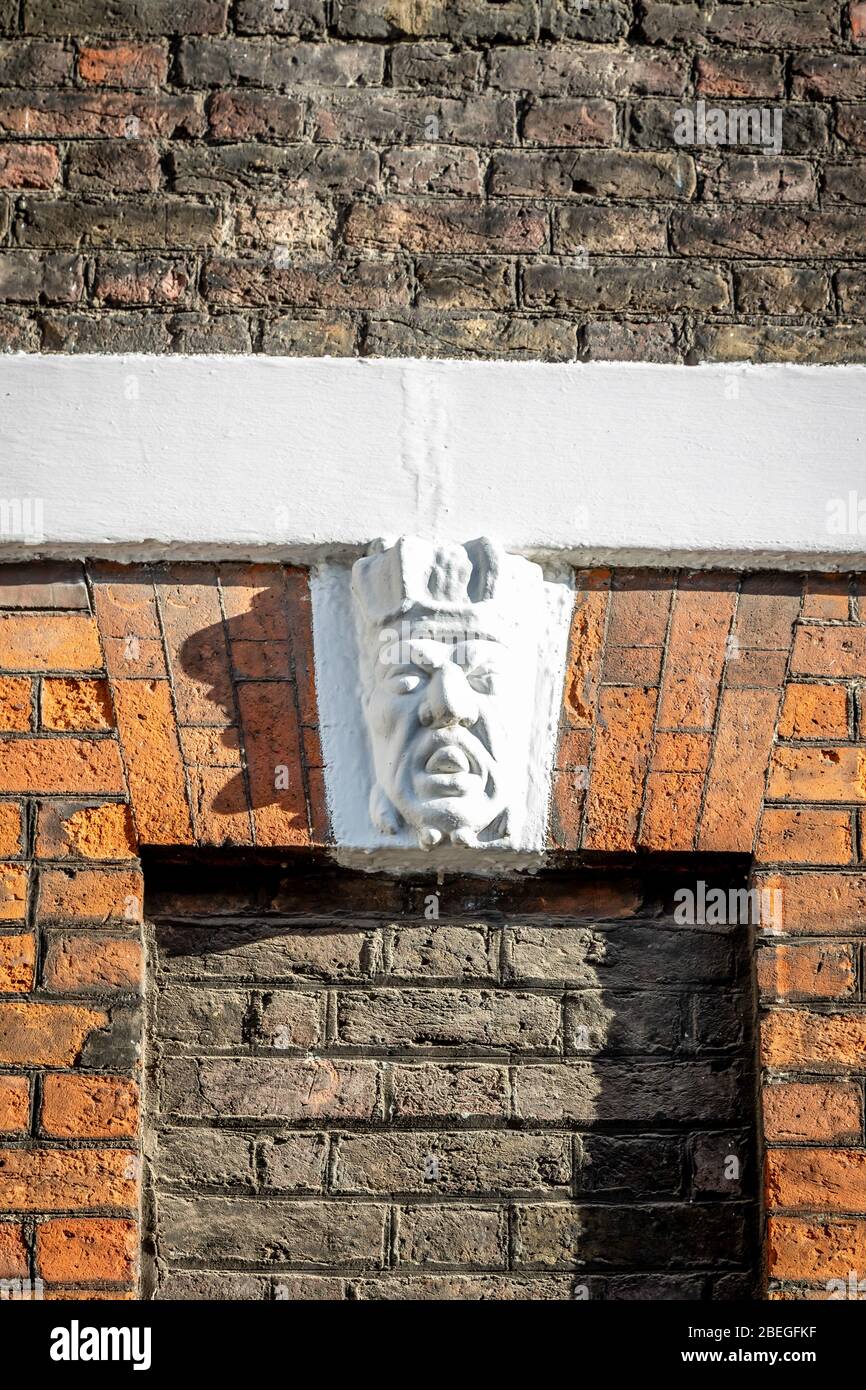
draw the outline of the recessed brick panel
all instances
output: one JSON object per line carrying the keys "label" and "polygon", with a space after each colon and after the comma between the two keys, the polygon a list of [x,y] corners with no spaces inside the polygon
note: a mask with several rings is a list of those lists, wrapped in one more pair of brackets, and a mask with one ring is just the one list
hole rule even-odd
{"label": "recessed brick panel", "polygon": [[[596,874],[528,886],[460,881],[441,889],[440,919],[425,918],[421,886],[397,890],[403,906],[384,915],[371,904],[347,922],[321,911],[322,886],[331,914],[348,909],[357,885],[339,871],[317,886],[300,871],[284,885],[291,914],[248,915],[256,880],[237,897],[237,874],[186,895],[178,875],[152,883],[154,1018],[151,1120],[155,1130],[157,1297],[179,1296],[191,1267],[206,1264],[212,1297],[260,1297],[262,1279],[273,1297],[305,1276],[308,1297],[472,1297],[466,1275],[482,1277],[494,1297],[569,1298],[579,1284],[594,1297],[625,1298],[632,1283],[655,1295],[721,1297],[724,1278],[749,1296],[757,1276],[755,1117],[749,1098],[754,1074],[748,929],[677,926],[671,915],[672,882],[642,882],[628,916],[609,916],[620,884]],[[563,904],[569,892],[579,911],[538,911],[538,887]],[[242,1268],[257,1273],[252,1283],[236,1282]]]}

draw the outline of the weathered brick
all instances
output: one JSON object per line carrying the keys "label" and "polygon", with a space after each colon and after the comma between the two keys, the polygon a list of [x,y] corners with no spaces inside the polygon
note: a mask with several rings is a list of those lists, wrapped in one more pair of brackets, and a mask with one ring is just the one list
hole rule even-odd
{"label": "weathered brick", "polygon": [[355,37],[376,39],[414,37],[446,37],[472,43],[502,40],[525,41],[535,38],[537,24],[534,0],[506,0],[492,7],[483,0],[437,0],[421,8],[410,5],[394,5],[384,0],[338,0],[335,19],[339,32]]}
{"label": "weathered brick", "polygon": [[437,991],[409,989],[359,993],[341,992],[338,1001],[338,1030],[342,1042],[378,1048],[401,1046],[459,1046],[466,1050],[476,1049],[551,1050],[557,1047],[560,1029],[560,1011],[558,1001],[531,994],[485,991]]}
{"label": "weathered brick", "polygon": [[[69,150],[67,179],[70,192],[77,193],[108,194],[153,192],[161,187],[160,153],[154,144],[140,139],[125,139],[114,141],[91,140],[71,145]],[[177,192],[187,191],[178,187]]]}
{"label": "weathered brick", "polygon": [[776,747],[771,760],[768,790],[769,799],[777,801],[860,802],[866,800],[866,757],[861,749],[832,747],[808,748]]}
{"label": "weathered brick", "polygon": [[547,240],[547,228],[543,216],[529,208],[513,208],[507,204],[491,203],[481,207],[443,200],[435,202],[387,203],[378,206],[357,202],[351,209],[344,228],[344,239],[348,245],[365,246],[387,250],[400,249],[425,252],[509,252],[542,250]]}
{"label": "weathered brick", "polygon": [[768,1222],[767,1234],[768,1273],[771,1278],[820,1281],[825,1284],[831,1278],[847,1280],[849,1270],[861,1269],[866,1248],[866,1222],[854,1219],[849,1220],[819,1219],[771,1216]]}
{"label": "weathered brick", "polygon": [[0,188],[27,188],[48,189],[58,182],[60,175],[60,162],[56,147],[45,144],[8,143],[0,146]]}
{"label": "weathered brick", "polygon": [[808,247],[811,259],[857,254],[857,247],[862,245],[866,219],[861,212],[796,210],[781,208],[753,210],[746,207],[742,209],[681,210],[674,213],[671,220],[671,234],[675,250],[686,255],[711,256],[722,254],[736,258],[771,257],[802,257],[804,247]]}
{"label": "weathered brick", "polygon": [[375,86],[382,82],[384,67],[384,50],[370,45],[337,42],[284,44],[270,40],[259,41],[231,38],[190,38],[181,43],[178,60],[180,80],[186,85],[224,87],[237,83],[266,87],[314,84],[332,87]]}
{"label": "weathered brick", "polygon": [[40,871],[39,913],[41,920],[75,921],[103,923],[122,921],[137,923],[141,920],[143,889],[142,876],[137,869],[105,869],[64,867],[55,869],[45,868]]}
{"label": "weathered brick", "polygon": [[166,1111],[193,1118],[244,1117],[281,1119],[285,1122],[361,1119],[378,1118],[380,1103],[377,1065],[367,1061],[334,1061],[323,1058],[175,1058],[165,1064]]}
{"label": "weathered brick", "polygon": [[751,852],[764,793],[765,771],[774,735],[779,703],[778,691],[726,690],[721,699],[716,736],[697,848],[709,851]]}
{"label": "weathered brick", "polygon": [[205,121],[200,98],[169,95],[149,96],[132,93],[63,90],[57,92],[35,91],[20,92],[10,91],[0,95],[0,131],[6,134],[48,138],[115,137],[137,140],[141,138],[198,136],[204,133]]}
{"label": "weathered brick", "polygon": [[729,290],[724,276],[711,268],[691,267],[681,262],[648,259],[637,263],[601,261],[583,268],[553,262],[527,265],[523,277],[525,301],[529,308],[561,311],[570,309],[597,310],[606,312],[641,311],[664,313],[679,309],[722,310],[729,307]]}
{"label": "weathered brick", "polygon": [[829,296],[829,283],[826,275],[810,267],[755,265],[736,270],[734,276],[736,306],[745,313],[764,314],[818,314],[827,307]]}
{"label": "weathered brick", "polygon": [[137,834],[141,843],[191,843],[192,829],[168,681],[124,679],[113,682],[112,689],[125,765],[129,782]]}
{"label": "weathered brick", "polygon": [[339,1267],[377,1267],[381,1264],[386,1208],[365,1204],[353,1205],[351,1221],[345,1219],[344,1208],[335,1203],[282,1201],[278,1204],[262,1200],[187,1198],[166,1195],[161,1203],[164,1247],[172,1259],[221,1260],[227,1258],[260,1265],[272,1265],[287,1262],[304,1265]]}
{"label": "weathered brick", "polygon": [[0,43],[0,86],[56,86],[73,76],[74,52],[61,42],[48,40],[26,39],[16,36]]}
{"label": "weathered brick", "polygon": [[509,1113],[508,1069],[504,1065],[445,1063],[426,1063],[419,1065],[394,1064],[391,1068],[393,1118],[409,1120],[428,1119],[448,1123],[456,1114],[465,1122],[507,1118]]}
{"label": "weathered brick", "polygon": [[[27,1076],[2,1075],[0,1079],[0,1133],[21,1134],[28,1129],[30,1116],[30,1082]],[[0,1236],[5,1228],[0,1227]]]}
{"label": "weathered brick", "polygon": [[22,836],[23,832],[22,809],[19,805],[9,802],[0,803],[0,854],[5,858],[14,858],[22,854]]}
{"label": "weathered brick", "polygon": [[191,202],[169,200],[147,204],[130,201],[99,202],[76,200],[28,202],[23,208],[18,226],[19,241],[28,246],[85,246],[134,249],[152,247],[200,248],[214,244],[220,237],[221,221],[219,209]]}
{"label": "weathered brick", "polygon": [[666,211],[650,207],[606,207],[587,203],[557,208],[554,215],[553,249],[557,252],[571,252],[583,250],[588,254],[614,254],[638,252],[663,253],[667,250],[666,224],[667,218]]}
{"label": "weathered brick", "polygon": [[40,1123],[41,1132],[48,1138],[61,1139],[69,1138],[98,1139],[134,1138],[138,1131],[139,1115],[139,1090],[136,1082],[127,1078],[64,1074],[48,1074],[43,1078]]}
{"label": "weathered brick", "polygon": [[589,849],[617,850],[634,848],[637,839],[638,823],[649,756],[656,708],[657,691],[637,688],[604,688],[599,695],[599,726],[597,730],[587,804],[584,844]]}
{"label": "weathered brick", "polygon": [[179,32],[188,34],[218,32],[225,28],[227,0],[117,0],[109,15],[100,0],[26,0],[24,19],[25,32],[50,34],[123,32],[160,34]]}
{"label": "weathered brick", "polygon": [[590,196],[619,199],[670,199],[691,198],[696,186],[694,162],[690,155],[609,151],[586,151],[575,154],[544,151],[531,152],[515,151],[495,155],[491,161],[490,193],[495,196],[522,197],[547,197]]}
{"label": "weathered brick", "polygon": [[458,146],[449,146],[442,148],[399,147],[384,152],[382,160],[382,184],[389,193],[435,193],[450,196],[482,195],[482,177],[477,154],[474,150]]}
{"label": "weathered brick", "polygon": [[507,1243],[507,1211],[503,1208],[484,1209],[461,1204],[457,1206],[428,1205],[402,1208],[399,1215],[398,1261],[400,1266],[433,1268],[453,1266],[474,1267],[505,1267]]}
{"label": "weathered brick", "polygon": [[95,622],[91,618],[75,614],[57,613],[35,617],[23,614],[0,613],[0,668],[11,671],[22,670],[44,671],[53,669],[92,670],[102,667]]}
{"label": "weathered brick", "polygon": [[348,1193],[501,1194],[516,1194],[567,1188],[571,1171],[570,1146],[562,1136],[515,1133],[424,1133],[343,1136],[339,1141],[334,1182],[335,1190]]}
{"label": "weathered brick", "polygon": [[766,1191],[768,1206],[799,1210],[866,1212],[866,1153],[847,1149],[809,1148],[771,1149],[767,1155]]}
{"label": "weathered brick", "polygon": [[160,43],[144,44],[120,44],[108,46],[83,45],[78,51],[78,75],[87,84],[129,88],[157,88],[167,80],[168,58],[166,47]]}
{"label": "weathered brick", "polygon": [[612,145],[616,141],[616,109],[612,102],[601,99],[548,99],[532,102],[522,119],[521,135],[525,143],[552,146]]}
{"label": "weathered brick", "polygon": [[614,47],[596,48],[565,44],[535,48],[523,47],[503,47],[491,50],[489,82],[492,88],[507,91],[527,91],[538,96],[601,96],[682,95],[686,86],[688,66],[685,57],[659,53],[650,48],[635,47],[625,50]]}
{"label": "weathered brick", "polygon": [[735,587],[732,580],[724,576],[708,574],[682,578],[674,597],[667,659],[659,706],[659,725],[664,728],[690,727],[698,729],[713,727],[728,634],[735,607]]}
{"label": "weathered brick", "polygon": [[734,1206],[719,1204],[702,1214],[700,1207],[684,1205],[582,1207],[575,1204],[553,1203],[544,1205],[522,1204],[516,1208],[516,1263],[518,1267],[573,1268],[597,1263],[608,1264],[611,1245],[615,1246],[617,1263],[640,1268],[644,1249],[653,1248],[655,1261],[662,1266],[718,1260],[742,1258],[747,1243],[743,1213]]}
{"label": "weathered brick", "polygon": [[22,1279],[29,1276],[29,1256],[20,1225],[4,1221],[0,1226],[0,1279]]}

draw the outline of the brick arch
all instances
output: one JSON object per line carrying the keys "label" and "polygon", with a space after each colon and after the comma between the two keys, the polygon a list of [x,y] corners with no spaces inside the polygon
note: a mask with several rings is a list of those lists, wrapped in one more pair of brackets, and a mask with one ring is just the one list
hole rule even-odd
{"label": "brick arch", "polygon": [[[39,1277],[50,1290],[134,1296],[138,1250],[138,1181],[128,1157],[138,1152],[142,882],[138,851],[154,846],[308,848],[328,842],[318,735],[307,575],[284,565],[101,565],[4,567],[0,579],[0,885],[0,1134],[10,1156],[0,1174],[0,1277]],[[782,924],[761,934],[757,968],[761,1003],[768,1272],[772,1297],[862,1266],[866,1245],[862,1111],[866,1042],[861,952],[866,906],[862,819],[866,797],[860,693],[866,677],[866,630],[862,578],[618,570],[578,573],[550,823],[551,850],[598,854],[737,853],[752,856],[757,887],[782,889]],[[271,787],[276,762],[289,769],[285,793]]]}

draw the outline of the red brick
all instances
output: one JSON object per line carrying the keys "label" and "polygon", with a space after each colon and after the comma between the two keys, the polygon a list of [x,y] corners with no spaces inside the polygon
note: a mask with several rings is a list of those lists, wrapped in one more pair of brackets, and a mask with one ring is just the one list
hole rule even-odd
{"label": "red brick", "polygon": [[569,728],[592,727],[595,721],[595,708],[601,664],[610,577],[609,571],[583,571],[576,574],[574,607],[570,631],[563,702],[563,720]]}
{"label": "red brick", "polygon": [[0,678],[0,732],[28,732],[32,725],[32,703],[33,683],[29,678],[8,676]]}
{"label": "red brick", "polygon": [[814,574],[808,576],[805,582],[802,615],[804,619],[848,621],[850,606],[850,582],[848,577],[834,574]]}
{"label": "red brick", "polygon": [[802,625],[796,630],[792,660],[792,671],[797,674],[837,677],[849,677],[866,676],[866,627],[841,626]]}
{"label": "red brick", "polygon": [[774,691],[750,690],[726,691],[723,695],[698,845],[701,850],[715,852],[751,852],[763,797],[766,765],[773,739],[779,703],[779,694]]}
{"label": "red brick", "polygon": [[0,1150],[0,1211],[51,1211],[87,1208],[134,1208],[137,1204],[137,1161],[135,1155],[122,1149],[10,1149]]}
{"label": "red brick", "polygon": [[818,748],[778,747],[772,757],[768,787],[768,797],[773,800],[852,803],[866,801],[866,749],[858,747],[822,747]]}
{"label": "red brick", "polygon": [[709,735],[685,733],[669,733],[659,732],[656,737],[651,769],[655,772],[705,772],[709,762],[711,741]]}
{"label": "red brick", "polygon": [[785,689],[784,702],[779,725],[779,736],[784,739],[801,740],[843,739],[849,738],[848,691],[844,684],[805,684],[791,683]]}
{"label": "red brick", "polygon": [[27,866],[0,863],[0,922],[12,922],[21,921],[26,917],[27,907],[27,893],[29,876]]}
{"label": "red brick", "polygon": [[11,802],[2,802],[0,806],[0,856],[7,857],[15,857],[21,855],[23,851],[23,843],[22,839],[23,831],[21,806]]}
{"label": "red brick", "polygon": [[11,142],[0,145],[0,188],[20,188],[49,189],[58,181],[61,171],[60,161],[56,148],[52,145],[41,143],[21,143]]}
{"label": "red brick", "polygon": [[710,729],[714,722],[728,634],[735,606],[735,584],[729,577],[708,574],[688,577],[682,581],[675,595],[668,646],[668,652],[659,710],[659,725],[663,728],[680,728]]}
{"label": "red brick", "polygon": [[48,1137],[98,1139],[134,1138],[138,1132],[139,1118],[139,1088],[134,1080],[120,1077],[73,1074],[48,1074],[43,1081],[41,1120],[41,1132]]}
{"label": "red brick", "polygon": [[69,1004],[15,1003],[0,1003],[0,1066],[68,1066],[74,1063],[86,1038],[93,1030],[107,1027],[109,1017],[101,1010]]}
{"label": "red brick", "polygon": [[[288,683],[246,683],[237,687],[246,754],[255,838],[259,845],[309,844],[310,836],[303,782],[300,738],[292,686]],[[274,786],[278,766],[286,769],[287,789],[278,789]]]}
{"label": "red brick", "polygon": [[662,646],[665,641],[673,590],[672,577],[665,571],[632,571],[624,570],[615,572],[611,592],[607,636],[607,644],[627,646]]}
{"label": "red brick", "polygon": [[770,1150],[767,1155],[765,1194],[768,1206],[797,1210],[866,1212],[866,1152],[827,1148],[791,1148]]}
{"label": "red brick", "polygon": [[183,565],[165,569],[156,585],[171,670],[178,720],[181,725],[204,724],[214,726],[236,724],[236,719],[225,629],[223,622],[215,569],[211,566]]}
{"label": "red brick", "polygon": [[167,53],[162,44],[132,44],[128,43],[102,47],[82,46],[79,52],[78,68],[79,75],[84,82],[91,84],[132,88],[155,88],[165,82],[167,74]]}
{"label": "red brick", "polygon": [[30,1085],[29,1078],[24,1076],[0,1075],[0,1132],[9,1134],[26,1132],[29,1125],[30,1095]]}
{"label": "red brick", "polygon": [[136,844],[129,807],[118,803],[105,803],[97,805],[47,802],[39,806],[36,851],[37,858],[61,859],[70,857],[101,860],[127,859],[136,856]]}
{"label": "red brick", "polygon": [[640,834],[640,845],[644,848],[662,851],[692,850],[700,811],[704,783],[703,776],[692,773],[666,772],[651,772],[647,780],[646,796]]}
{"label": "red brick", "polygon": [[59,613],[34,615],[18,613],[1,613],[0,618],[0,669],[9,671],[100,670],[102,663],[95,619],[78,613]]}
{"label": "red brick", "polygon": [[651,746],[657,694],[654,690],[636,688],[605,688],[599,694],[598,719],[588,798],[584,842],[587,849],[621,850],[634,848],[637,840],[638,822]]}
{"label": "red brick", "polygon": [[141,844],[190,844],[194,840],[170,688],[165,680],[116,680],[112,687],[124,760],[127,772],[138,839]]}
{"label": "red brick", "polygon": [[757,978],[762,997],[780,999],[841,999],[853,997],[857,990],[857,947],[852,944],[829,945],[817,944],[763,946],[757,953]]}
{"label": "red brick", "polygon": [[768,1274],[773,1279],[825,1282],[832,1278],[846,1280],[850,1270],[860,1271],[866,1266],[866,1221],[799,1217],[770,1217],[767,1229]]}
{"label": "red brick", "polygon": [[776,1068],[806,1068],[829,1072],[863,1068],[866,1045],[866,1014],[860,1012],[818,1013],[801,1008],[767,1011],[761,1020],[761,1048],[764,1065]]}
{"label": "red brick", "polygon": [[806,864],[832,864],[845,865],[852,862],[853,838],[850,813],[844,811],[814,810],[791,810],[771,807],[763,812],[755,859],[760,863],[784,862]]}
{"label": "red brick", "polygon": [[65,139],[101,136],[111,138],[129,138],[131,132],[143,139],[178,136],[199,136],[205,131],[202,95],[143,95],[131,92],[114,92],[76,91],[68,90],[54,91],[7,92],[0,94],[0,131],[6,134]]}
{"label": "red brick", "polygon": [[829,1083],[814,1083],[784,1082],[765,1086],[762,1095],[765,1139],[770,1142],[858,1142],[862,1133],[862,1099],[860,1087],[850,1082]]}
{"label": "red brick", "polygon": [[3,741],[0,759],[0,791],[7,793],[84,794],[121,793],[124,789],[118,744],[112,739],[39,738],[35,737]]}
{"label": "red brick", "polygon": [[802,592],[802,579],[790,576],[772,576],[760,575],[746,577],[741,585],[733,634],[736,643],[747,648],[788,650],[791,643],[793,625],[800,611]]}
{"label": "red brick", "polygon": [[102,993],[113,990],[140,991],[143,983],[142,945],[137,939],[75,933],[62,936],[53,936],[49,939],[43,971],[43,984],[46,989],[61,993],[73,993],[91,991]]}
{"label": "red brick", "polygon": [[11,935],[0,935],[0,994],[17,993],[25,993],[31,990],[33,983],[35,963],[35,942],[32,933],[19,933]]}
{"label": "red brick", "polygon": [[847,8],[852,38],[855,44],[861,44],[866,43],[866,4],[861,0],[857,0],[857,2],[849,4]]}
{"label": "red brick", "polygon": [[239,768],[192,766],[188,768],[189,787],[195,838],[197,843],[217,846],[253,844],[251,819],[243,773]]}
{"label": "red brick", "polygon": [[142,876],[137,869],[104,870],[92,868],[70,869],[44,869],[40,871],[39,916],[41,921],[52,920],[106,923],[122,921],[140,923],[143,894]]}
{"label": "red brick", "polygon": [[608,645],[605,651],[603,667],[603,682],[613,684],[626,684],[648,686],[657,686],[659,682],[663,652],[661,648],[641,647],[612,647]]}
{"label": "red brick", "polygon": [[38,1272],[44,1280],[57,1283],[78,1283],[93,1280],[121,1283],[130,1282],[135,1274],[138,1244],[138,1231],[135,1221],[98,1218],[60,1218],[41,1223],[37,1228],[37,1250]]}
{"label": "red brick", "polygon": [[763,874],[756,877],[755,884],[759,891],[779,892],[781,896],[783,930],[787,933],[842,935],[866,931],[866,875],[859,873],[796,873]]}
{"label": "red brick", "polygon": [[45,729],[68,731],[101,731],[113,728],[114,723],[107,681],[103,679],[93,680],[82,680],[74,678],[49,678],[44,679],[42,686],[42,722]]}
{"label": "red brick", "polygon": [[29,1274],[29,1258],[21,1226],[9,1222],[2,1222],[0,1226],[0,1279],[25,1279]]}

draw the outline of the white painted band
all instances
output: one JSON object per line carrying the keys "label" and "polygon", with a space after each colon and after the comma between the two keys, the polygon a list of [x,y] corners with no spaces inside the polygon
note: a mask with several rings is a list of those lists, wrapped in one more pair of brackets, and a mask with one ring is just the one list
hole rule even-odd
{"label": "white painted band", "polygon": [[411,533],[462,541],[482,533],[530,557],[591,562],[829,568],[859,565],[866,555],[866,367],[589,365],[489,362],[14,355],[0,359],[0,558],[45,555],[278,557],[303,563],[358,552],[373,537]]}

